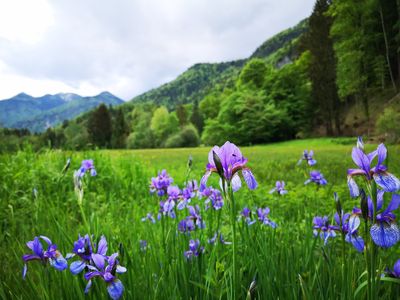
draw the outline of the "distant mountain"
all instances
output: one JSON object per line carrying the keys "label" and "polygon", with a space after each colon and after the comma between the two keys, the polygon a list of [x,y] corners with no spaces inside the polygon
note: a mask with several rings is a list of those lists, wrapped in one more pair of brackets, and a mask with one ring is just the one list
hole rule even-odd
{"label": "distant mountain", "polygon": [[53,95],[48,94],[41,97],[33,97],[24,93],[21,93],[9,99],[0,101],[0,126],[10,128],[27,128],[33,132],[42,132],[49,126],[53,127],[60,124],[65,120],[71,119],[98,106],[101,102],[108,105],[118,105],[125,102],[124,101],[108,92],[103,92],[98,95],[90,97],[83,97],[79,95],[71,93],[61,93]]}
{"label": "distant mountain", "polygon": [[307,27],[307,18],[294,27],[281,32],[266,41],[260,46],[256,50],[249,58],[237,60],[229,62],[215,63],[202,63],[196,64],[180,75],[174,80],[133,98],[132,101],[127,102],[124,106],[129,106],[136,103],[145,102],[152,102],[158,105],[164,105],[169,109],[173,109],[180,104],[191,103],[195,101],[201,101],[206,94],[218,85],[223,86],[228,86],[233,83],[247,61],[253,58],[259,58],[263,59],[279,68],[290,61],[296,55],[295,46],[296,41],[302,33],[306,31]]}

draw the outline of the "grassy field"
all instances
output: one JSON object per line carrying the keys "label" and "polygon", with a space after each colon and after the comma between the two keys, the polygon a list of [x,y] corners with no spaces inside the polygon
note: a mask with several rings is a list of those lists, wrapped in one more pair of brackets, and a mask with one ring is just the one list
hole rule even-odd
{"label": "grassy field", "polygon": [[[367,288],[363,288],[366,276],[364,256],[347,243],[343,246],[340,235],[324,246],[323,239],[313,237],[312,220],[315,215],[328,215],[331,219],[335,211],[333,192],[338,192],[345,212],[359,205],[360,199],[351,199],[346,182],[346,169],[355,167],[351,159],[351,151],[356,141],[323,139],[315,139],[241,148],[259,184],[257,190],[251,191],[244,185],[235,195],[237,214],[246,206],[253,211],[260,207],[270,207],[269,218],[278,225],[275,229],[257,222],[249,226],[241,219],[237,224],[237,284],[233,287],[232,244],[209,244],[208,240],[219,230],[229,242],[233,241],[228,203],[220,210],[204,209],[204,199],[193,198],[191,204],[199,204],[206,227],[186,234],[177,231],[178,222],[188,215],[187,209],[177,211],[177,218],[164,217],[154,223],[140,220],[150,212],[156,217],[159,209],[159,198],[149,192],[150,179],[160,170],[166,169],[176,184],[182,189],[187,175],[187,161],[190,154],[193,158],[193,166],[188,178],[199,180],[204,173],[210,148],[72,152],[53,151],[38,153],[26,151],[0,157],[0,191],[1,249],[0,296],[4,299],[109,299],[105,283],[99,278],[95,278],[90,292],[85,296],[84,291],[86,283],[83,274],[72,275],[69,270],[59,271],[35,261],[29,262],[26,279],[22,280],[22,255],[30,252],[25,243],[40,235],[48,236],[64,255],[71,252],[79,234],[92,234],[96,243],[103,234],[108,240],[108,255],[119,251],[119,263],[127,268],[127,272],[118,275],[125,288],[123,297],[127,299],[232,299],[235,292],[238,299],[365,299]],[[73,171],[79,169],[82,159],[94,159],[97,176],[85,175],[84,195],[81,207],[74,190]],[[377,294],[380,299],[397,299],[400,292],[400,284],[394,279],[379,282]],[[380,251],[377,268],[382,274],[385,267],[391,268],[400,255],[399,244],[389,249]],[[388,163],[391,172],[400,177],[400,146],[390,146]],[[328,182],[327,186],[303,185],[311,169],[321,170]],[[184,255],[190,239],[198,239],[205,252],[187,261]],[[296,165],[304,149],[313,149],[317,163],[312,169],[305,164]],[[285,180],[288,194],[281,197],[270,192],[277,180]],[[218,175],[213,174],[209,183],[218,188]],[[68,158],[71,158],[71,166],[65,175],[62,170]],[[256,290],[250,295],[248,291],[252,281],[256,281]],[[148,243],[145,250],[140,245],[144,239]],[[373,150],[377,145],[366,145],[367,150]]]}

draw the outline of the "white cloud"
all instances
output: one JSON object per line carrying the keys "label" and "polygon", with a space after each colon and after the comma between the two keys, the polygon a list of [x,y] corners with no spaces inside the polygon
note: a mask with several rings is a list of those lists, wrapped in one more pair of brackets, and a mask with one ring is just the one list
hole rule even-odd
{"label": "white cloud", "polygon": [[[0,4],[0,16],[5,15],[8,21],[0,21],[0,61],[4,63],[0,71],[0,99],[12,96],[22,91],[37,96],[47,93],[60,92],[76,92],[83,95],[91,95],[107,90],[126,100],[175,77],[193,64],[199,62],[213,62],[224,61],[247,57],[263,42],[272,35],[295,24],[310,14],[314,0],[301,1],[297,0],[165,0],[108,1],[92,0],[78,1],[60,0],[48,2],[44,0],[34,1],[24,1],[2,0],[9,5]],[[33,12],[32,16],[25,14],[29,10]]]}

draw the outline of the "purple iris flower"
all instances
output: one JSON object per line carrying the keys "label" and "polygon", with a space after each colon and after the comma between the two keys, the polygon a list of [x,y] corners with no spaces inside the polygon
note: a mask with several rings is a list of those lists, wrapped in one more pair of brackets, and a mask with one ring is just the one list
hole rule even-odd
{"label": "purple iris flower", "polygon": [[77,175],[82,178],[85,174],[86,172],[90,172],[91,176],[96,176],[97,174],[96,170],[95,169],[94,163],[92,159],[87,159],[89,160],[84,160],[82,161],[80,169],[78,171]]}
{"label": "purple iris flower", "polygon": [[22,258],[24,262],[23,276],[24,280],[27,272],[27,261],[38,260],[45,264],[49,262],[51,266],[60,271],[65,270],[68,266],[66,259],[62,255],[57,249],[57,245],[52,243],[52,242],[49,238],[44,236],[40,236],[41,239],[46,242],[48,246],[47,250],[44,250],[42,245],[39,239],[39,237],[35,237],[33,241],[26,242],[27,247],[32,250],[33,254],[25,254]]}
{"label": "purple iris flower", "polygon": [[337,227],[330,224],[327,216],[322,217],[318,216],[314,217],[313,222],[314,236],[318,236],[319,235],[324,241],[325,246],[327,243],[329,238],[332,238],[336,237],[336,232],[334,231],[338,228]]}
{"label": "purple iris flower", "polygon": [[162,171],[158,173],[157,177],[155,177],[151,178],[150,188],[150,192],[153,193],[157,192],[157,195],[161,197],[165,195],[167,192],[168,187],[172,184],[173,180],[168,174],[166,170],[162,170]]}
{"label": "purple iris flower", "polygon": [[218,236],[219,236],[219,240],[221,244],[223,244],[228,245],[233,243],[231,242],[229,242],[225,241],[224,237],[223,237],[222,233],[220,233],[216,232],[212,238],[208,240],[208,243],[214,245],[217,241]]}
{"label": "purple iris flower", "polygon": [[[222,147],[214,146],[210,151],[208,157],[209,162],[206,167],[206,172],[202,178],[200,184],[200,191],[202,191],[206,188],[206,184],[208,179],[213,172],[218,173],[221,178],[221,186],[223,182],[231,184],[233,191],[237,191],[241,186],[241,180],[238,174],[239,171],[241,171],[244,179],[250,190],[252,190],[256,188],[258,184],[249,168],[246,167],[247,159],[243,157],[241,152],[237,146],[227,141]],[[222,169],[219,171],[214,160],[214,153],[218,158],[220,162]]]}
{"label": "purple iris flower", "polygon": [[314,159],[313,158],[314,154],[313,150],[308,151],[304,149],[302,158],[298,161],[298,165],[300,165],[301,164],[303,160],[307,161],[308,165],[311,166],[315,165],[318,162]]}
{"label": "purple iris flower", "polygon": [[146,222],[144,221],[148,220],[152,223],[154,223],[152,224],[156,223],[156,221],[152,214],[153,213],[148,213],[146,216],[141,219],[142,222]]}
{"label": "purple iris flower", "polygon": [[262,224],[270,226],[273,228],[276,228],[276,223],[270,220],[268,216],[270,212],[270,210],[267,206],[266,208],[259,208],[257,209],[257,213],[258,219]]}
{"label": "purple iris flower", "polygon": [[195,224],[192,218],[188,217],[182,220],[178,223],[178,230],[183,233],[187,233],[191,231],[195,230]]}
{"label": "purple iris flower", "polygon": [[184,254],[184,255],[188,261],[194,257],[197,257],[202,253],[204,252],[204,247],[200,246],[200,242],[197,238],[197,240],[190,240],[189,243],[189,250],[185,251]]}
{"label": "purple iris flower", "polygon": [[251,210],[249,208],[245,207],[244,207],[240,214],[239,219],[243,219],[247,224],[249,226],[255,223],[257,221],[251,219]]}
{"label": "purple iris flower", "polygon": [[392,272],[391,270],[387,270],[388,275],[391,277],[400,278],[400,259],[396,261],[396,264],[395,262]]}
{"label": "purple iris flower", "polygon": [[306,180],[304,184],[309,184],[307,183],[313,182],[317,184],[318,186],[321,185],[325,185],[327,184],[327,180],[324,178],[323,174],[318,171],[314,170],[310,172],[310,178],[307,180]]}
{"label": "purple iris flower", "polygon": [[190,218],[194,221],[195,225],[200,229],[204,229],[205,227],[205,223],[202,219],[201,215],[200,214],[200,209],[198,205],[194,206],[188,206],[190,216],[188,217]]}
{"label": "purple iris flower", "polygon": [[[339,214],[335,212],[334,219],[338,226],[336,227],[338,231],[340,231],[345,234],[345,238],[346,242],[351,243],[358,252],[363,252],[364,248],[364,241],[362,237],[358,235],[358,229],[360,225],[360,220],[359,216],[355,214],[351,215],[349,213],[343,214],[341,220]],[[334,226],[329,227],[332,229]],[[341,229],[340,227],[341,224]]]}
{"label": "purple iris flower", "polygon": [[376,215],[376,222],[371,227],[370,231],[371,237],[375,244],[381,247],[386,248],[391,247],[400,241],[400,230],[398,226],[395,221],[396,217],[393,213],[400,205],[400,195],[394,194],[392,196],[392,200],[384,211]]}
{"label": "purple iris flower", "polygon": [[119,263],[117,259],[118,253],[115,253],[110,256],[106,257],[100,254],[92,254],[92,259],[95,265],[90,265],[87,267],[91,270],[84,275],[84,276],[88,283],[85,289],[85,293],[88,293],[90,288],[92,284],[92,278],[97,277],[101,277],[105,281],[108,286],[107,289],[110,296],[114,300],[118,299],[122,296],[124,289],[122,282],[116,277],[117,273],[122,273],[126,272],[126,268],[119,265]]}
{"label": "purple iris flower", "polygon": [[182,191],[181,198],[182,198],[180,202],[179,202],[177,206],[178,210],[181,210],[185,208],[191,201],[191,199],[195,197],[197,193],[198,187],[196,179],[191,181],[189,181],[185,188]]}
{"label": "purple iris flower", "polygon": [[206,205],[206,211],[209,207],[209,203],[211,202],[211,206],[212,206],[214,210],[219,210],[223,207],[224,203],[224,201],[222,195],[220,191],[216,189],[211,189],[208,197],[204,202]]}
{"label": "purple iris flower", "polygon": [[[352,158],[354,162],[358,167],[358,169],[348,169],[347,173],[348,175],[348,185],[351,197],[357,197],[361,194],[359,188],[354,178],[356,176],[362,176],[368,181],[374,180],[377,185],[381,187],[384,192],[397,192],[400,188],[400,180],[387,171],[387,167],[383,164],[387,156],[387,150],[384,144],[380,144],[376,150],[368,154],[364,153],[362,141],[358,140],[358,144],[362,145],[362,146],[354,147],[352,151]],[[377,163],[375,167],[371,167],[375,157],[377,157]]]}
{"label": "purple iris flower", "polygon": [[287,189],[286,191],[285,188],[285,182],[283,181],[276,181],[276,185],[275,188],[274,188],[270,190],[270,194],[275,193],[273,192],[277,192],[279,196],[280,195],[283,195],[288,193]]}
{"label": "purple iris flower", "polygon": [[[83,237],[79,236],[77,241],[74,242],[73,253],[66,255],[68,259],[76,255],[79,256],[80,260],[75,261],[70,264],[70,269],[71,273],[75,275],[81,272],[92,263],[92,257],[93,253],[95,253],[93,245],[90,238],[88,234]],[[103,255],[105,258],[108,249],[108,245],[105,237],[101,236],[100,240],[97,246],[97,254]]]}

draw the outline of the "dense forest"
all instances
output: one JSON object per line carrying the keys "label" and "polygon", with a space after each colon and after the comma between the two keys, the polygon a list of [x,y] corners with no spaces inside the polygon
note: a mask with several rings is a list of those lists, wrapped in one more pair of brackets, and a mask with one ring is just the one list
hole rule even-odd
{"label": "dense forest", "polygon": [[134,148],[179,147],[219,144],[228,140],[240,145],[246,145],[313,136],[334,136],[359,134],[380,135],[386,138],[388,142],[396,142],[400,137],[400,97],[398,92],[400,85],[400,0],[317,0],[311,16],[293,28],[287,30],[266,41],[247,59],[217,64],[197,64],[173,81],[137,97],[126,103],[116,107],[101,105],[94,110],[55,128],[49,128],[42,134],[31,135],[27,130],[4,129],[0,131],[0,149],[13,150],[27,144],[39,149],[44,146],[54,148],[81,149],[97,147],[102,148]]}

